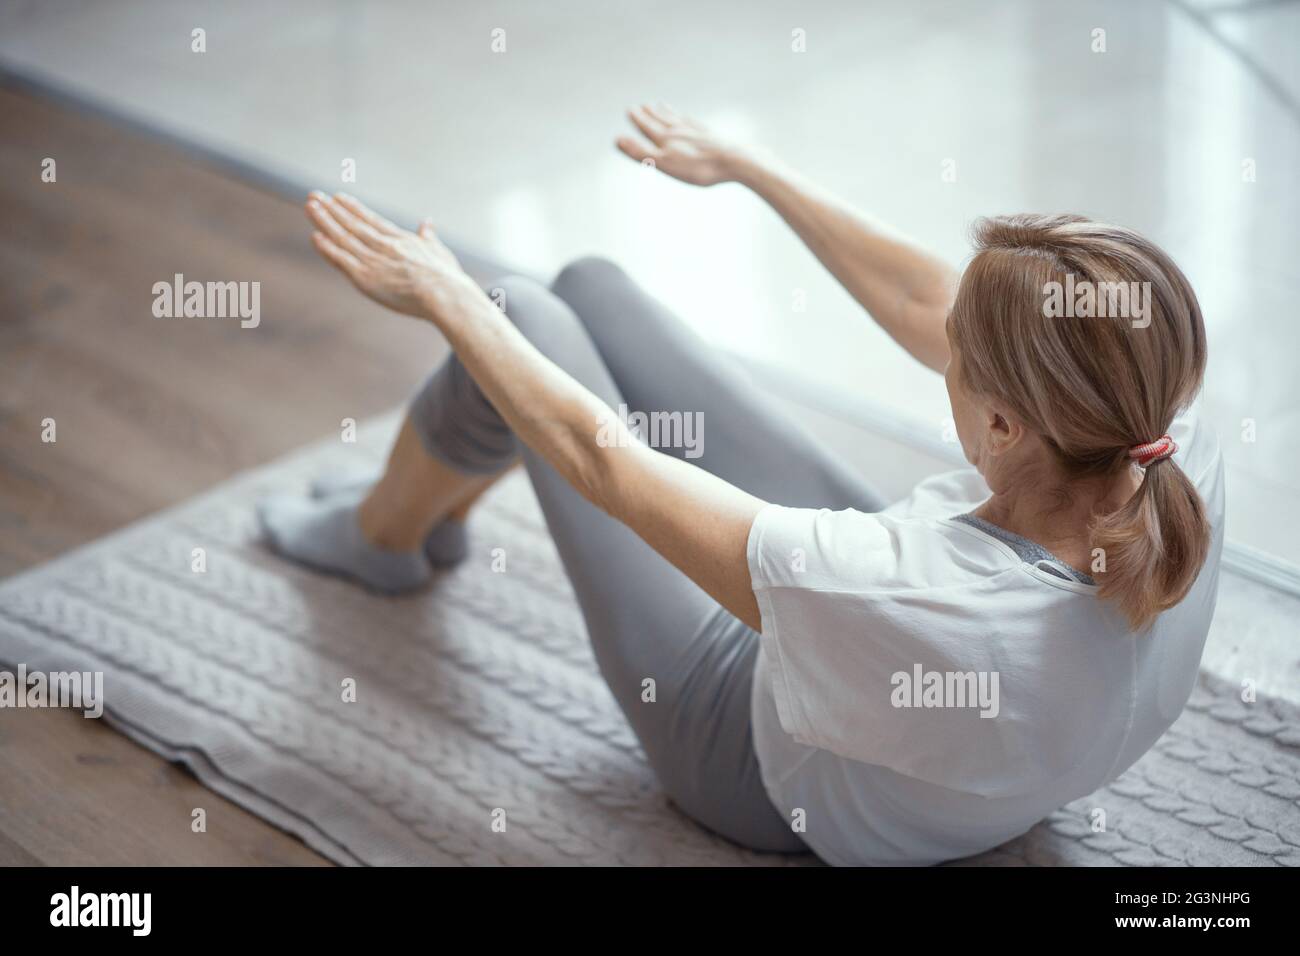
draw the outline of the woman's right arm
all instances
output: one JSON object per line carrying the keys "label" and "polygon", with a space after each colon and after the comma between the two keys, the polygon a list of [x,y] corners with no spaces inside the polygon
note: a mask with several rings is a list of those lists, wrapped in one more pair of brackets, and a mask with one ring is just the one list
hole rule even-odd
{"label": "woman's right arm", "polygon": [[616,143],[624,153],[639,161],[652,160],[658,169],[685,182],[703,186],[732,180],[747,186],[767,202],[789,224],[821,262],[886,332],[923,364],[941,373],[949,360],[945,321],[956,291],[958,274],[947,264],[901,234],[851,208],[768,156],[722,141],[695,122],[664,107],[643,107],[629,111],[629,117],[650,143],[623,136]]}

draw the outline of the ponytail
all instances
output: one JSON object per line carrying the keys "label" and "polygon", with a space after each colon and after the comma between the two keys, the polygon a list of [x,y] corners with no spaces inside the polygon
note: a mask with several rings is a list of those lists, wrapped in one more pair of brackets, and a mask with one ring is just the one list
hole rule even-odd
{"label": "ponytail", "polygon": [[1210,529],[1203,502],[1191,481],[1171,458],[1149,464],[1137,491],[1122,508],[1093,520],[1092,547],[1101,550],[1105,570],[1098,573],[1099,595],[1116,603],[1134,631],[1145,631],[1159,613],[1179,603],[1192,586],[1207,555],[1210,541]]}

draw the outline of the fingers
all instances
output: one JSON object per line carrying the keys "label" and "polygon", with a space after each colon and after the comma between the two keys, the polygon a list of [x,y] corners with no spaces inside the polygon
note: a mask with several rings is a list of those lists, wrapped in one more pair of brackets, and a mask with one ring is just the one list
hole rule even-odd
{"label": "fingers", "polygon": [[377,213],[370,209],[354,197],[345,193],[335,193],[334,200],[381,235],[393,237],[399,236],[405,231]]}
{"label": "fingers", "polygon": [[314,196],[307,201],[307,212],[309,217],[321,233],[330,240],[333,245],[359,259],[371,255],[370,247],[339,222],[331,213],[328,196],[323,201]]}
{"label": "fingers", "polygon": [[382,235],[360,218],[349,210],[336,198],[314,194],[309,203],[314,202],[336,224],[371,250],[378,252],[387,252],[392,241],[390,237]]}
{"label": "fingers", "polygon": [[643,162],[648,159],[657,162],[661,154],[659,150],[648,146],[641,141],[629,136],[622,136],[617,138],[615,144],[619,150],[637,162]]}
{"label": "fingers", "polygon": [[651,115],[645,107],[636,107],[628,110],[627,116],[639,130],[657,147],[663,147],[667,132],[665,126]]}
{"label": "fingers", "polygon": [[683,118],[665,103],[661,102],[655,105],[645,104],[641,107],[649,116],[665,127],[672,127],[682,122]]}
{"label": "fingers", "polygon": [[421,221],[417,230],[417,234],[422,238],[427,239],[432,239],[436,238],[436,232],[432,220],[426,218]]}
{"label": "fingers", "polygon": [[321,232],[315,232],[312,236],[313,244],[320,255],[354,281],[354,271],[359,268],[360,263],[355,257],[337,245],[325,234]]}

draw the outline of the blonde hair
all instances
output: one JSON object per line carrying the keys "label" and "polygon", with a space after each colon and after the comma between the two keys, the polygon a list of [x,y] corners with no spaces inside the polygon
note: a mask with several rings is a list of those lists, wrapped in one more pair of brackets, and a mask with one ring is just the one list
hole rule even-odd
{"label": "blonde hair", "polygon": [[[976,252],[962,279],[950,320],[963,385],[973,393],[1001,401],[1055,453],[1067,476],[1111,476],[1130,466],[1129,448],[1159,439],[1199,390],[1206,361],[1206,340],[1201,311],[1187,278],[1161,249],[1131,230],[1074,216],[1021,215],[983,219],[974,226]],[[1096,573],[1101,597],[1116,602],[1134,630],[1145,630],[1160,612],[1177,604],[1188,592],[1207,556],[1210,536],[1204,505],[1193,484],[1172,458],[1148,465],[1137,491],[1119,510],[1094,516],[1090,529],[1091,547],[1103,549],[1106,571]],[[1130,314],[1083,318],[1048,317],[1044,306],[1050,290],[1068,285],[1075,288],[1088,281],[1094,289],[1149,282],[1148,310],[1139,323]]]}

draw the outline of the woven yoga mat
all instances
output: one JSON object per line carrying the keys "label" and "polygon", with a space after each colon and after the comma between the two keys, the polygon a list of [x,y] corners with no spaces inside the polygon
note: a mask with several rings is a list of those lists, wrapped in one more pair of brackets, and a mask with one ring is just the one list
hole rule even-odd
{"label": "woven yoga mat", "polygon": [[[136,741],[191,768],[203,782],[343,864],[775,864],[816,862],[748,853],[700,829],[667,802],[595,667],[576,607],[525,476],[516,473],[491,492],[471,518],[472,557],[418,595],[388,600],[276,559],[257,540],[253,503],[266,492],[300,489],[317,472],[379,461],[397,420],[391,415],[363,425],[357,445],[327,441],[225,483],[212,492],[0,584],[0,662],[33,670],[103,670],[107,720]],[[1244,705],[1232,685],[1204,674],[1187,710],[1156,748],[1111,786],[1060,811],[1020,838],[967,864],[1300,864],[1300,709],[1270,698]],[[191,570],[195,547],[206,552],[206,572]],[[1093,808],[1105,810],[1105,832],[1093,832]],[[505,549],[505,572],[493,571],[494,548]],[[343,681],[355,680],[356,702],[343,701]]]}

